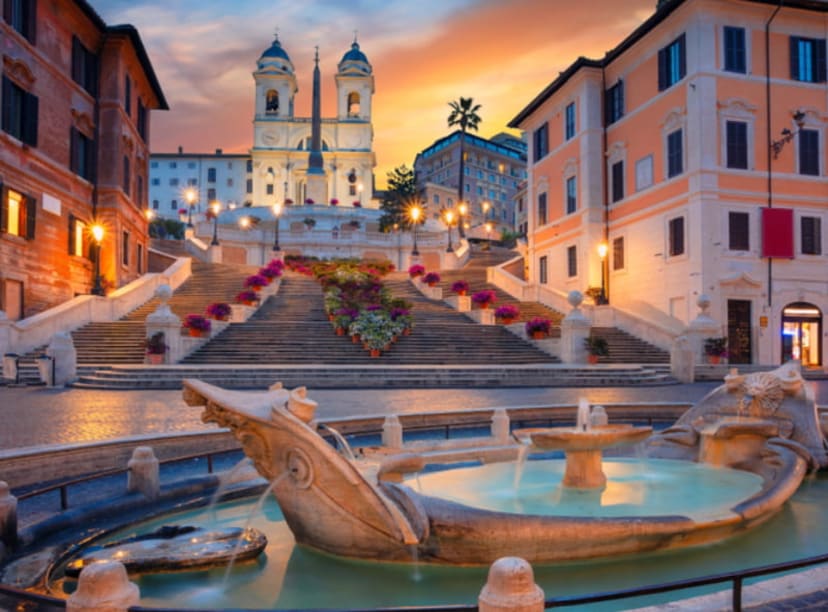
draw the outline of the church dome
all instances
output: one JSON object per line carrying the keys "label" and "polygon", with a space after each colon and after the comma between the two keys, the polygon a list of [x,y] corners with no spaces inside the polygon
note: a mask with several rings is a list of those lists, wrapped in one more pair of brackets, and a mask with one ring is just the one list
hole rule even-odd
{"label": "church dome", "polygon": [[293,66],[289,56],[282,46],[277,35],[268,49],[264,51],[259,59],[258,63],[260,69],[268,66],[272,66],[284,72],[293,73]]}
{"label": "church dome", "polygon": [[360,49],[358,42],[354,41],[351,46],[351,49],[344,54],[338,66],[339,73],[351,73],[355,72],[365,74],[370,74],[372,69],[365,54]]}

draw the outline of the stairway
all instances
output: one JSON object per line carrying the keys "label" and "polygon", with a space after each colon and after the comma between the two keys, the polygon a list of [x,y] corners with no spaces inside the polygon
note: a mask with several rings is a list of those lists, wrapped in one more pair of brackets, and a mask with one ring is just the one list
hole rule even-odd
{"label": "stairway", "polygon": [[250,320],[242,324],[233,324],[182,362],[186,364],[361,364],[404,365],[473,365],[551,363],[557,360],[499,326],[481,326],[444,304],[429,301],[413,288],[405,274],[394,274],[386,278],[385,283],[395,297],[405,298],[413,303],[414,329],[411,336],[402,337],[379,359],[373,358],[359,345],[352,343],[350,338],[336,336],[323,310],[322,292],[317,281],[288,272],[283,278],[279,293],[266,301]]}
{"label": "stairway", "polygon": [[599,357],[598,362],[606,364],[615,363],[664,364],[670,364],[669,353],[617,328],[611,327],[591,327],[591,334],[605,338],[609,346],[609,355],[605,357]]}

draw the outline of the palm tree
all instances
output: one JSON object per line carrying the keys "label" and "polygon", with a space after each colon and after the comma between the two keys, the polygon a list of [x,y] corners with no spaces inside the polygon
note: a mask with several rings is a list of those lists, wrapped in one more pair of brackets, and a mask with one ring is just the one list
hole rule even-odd
{"label": "palm tree", "polygon": [[[478,113],[481,108],[481,104],[474,104],[473,98],[466,98],[460,97],[458,101],[448,102],[451,110],[448,120],[448,127],[459,126],[461,131],[460,150],[459,182],[458,191],[458,206],[464,199],[464,152],[465,134],[467,130],[477,131],[481,118]],[[459,233],[461,237],[466,237],[463,228],[462,218],[458,224]]]}

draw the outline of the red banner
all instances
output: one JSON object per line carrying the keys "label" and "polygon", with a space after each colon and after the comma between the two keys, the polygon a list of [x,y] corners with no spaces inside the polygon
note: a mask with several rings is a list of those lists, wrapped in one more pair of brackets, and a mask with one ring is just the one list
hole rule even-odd
{"label": "red banner", "polygon": [[775,208],[762,208],[762,257],[777,258],[794,258],[794,220],[793,209]]}

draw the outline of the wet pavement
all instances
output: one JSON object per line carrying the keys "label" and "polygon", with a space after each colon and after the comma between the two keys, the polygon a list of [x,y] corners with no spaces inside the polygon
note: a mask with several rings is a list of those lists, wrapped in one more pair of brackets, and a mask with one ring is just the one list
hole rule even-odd
{"label": "wet pavement", "polygon": [[[215,425],[200,423],[201,408],[186,406],[179,391],[120,391],[34,387],[0,387],[0,451],[37,446],[94,442],[140,435],[213,430]],[[591,403],[669,402],[695,403],[716,387],[717,383],[710,382],[652,387],[431,389],[385,390],[309,390],[309,396],[319,403],[318,415],[324,418],[398,413],[433,412],[458,409],[537,405],[576,404],[579,397],[587,397]],[[828,381],[814,381],[818,406],[828,406]]]}

